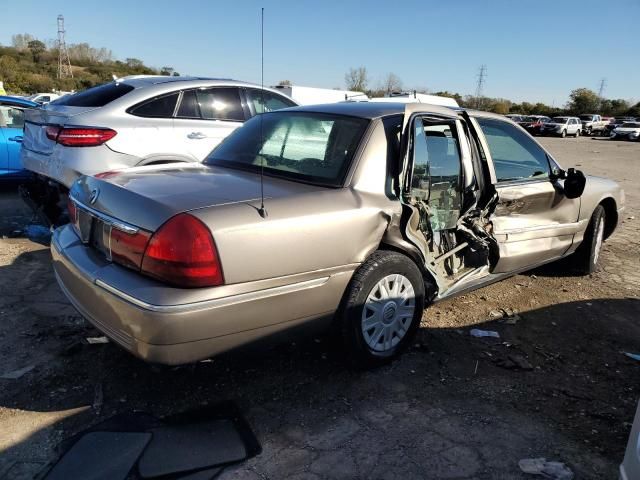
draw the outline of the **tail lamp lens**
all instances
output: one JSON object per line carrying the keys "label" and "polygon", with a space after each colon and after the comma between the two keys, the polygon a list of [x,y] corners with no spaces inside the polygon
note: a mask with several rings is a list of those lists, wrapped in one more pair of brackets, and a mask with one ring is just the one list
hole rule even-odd
{"label": "tail lamp lens", "polygon": [[140,269],[145,249],[151,236],[149,232],[141,230],[134,234],[124,232],[112,227],[110,237],[110,247],[111,257],[113,261],[127,267],[135,269]]}
{"label": "tail lamp lens", "polygon": [[99,146],[111,139],[118,133],[114,130],[103,128],[62,128],[57,135],[57,143],[62,145],[71,147],[94,146]]}
{"label": "tail lamp lens", "polygon": [[95,146],[101,145],[116,136],[117,132],[111,129],[103,128],[65,128],[58,126],[46,126],[45,131],[47,138],[62,145],[72,147]]}
{"label": "tail lamp lens", "polygon": [[182,213],[173,217],[160,227],[151,237],[146,248],[142,262],[141,272],[167,283],[183,287],[202,287],[222,285],[224,281],[222,269],[220,264],[216,247],[210,231],[200,220],[191,215]]}

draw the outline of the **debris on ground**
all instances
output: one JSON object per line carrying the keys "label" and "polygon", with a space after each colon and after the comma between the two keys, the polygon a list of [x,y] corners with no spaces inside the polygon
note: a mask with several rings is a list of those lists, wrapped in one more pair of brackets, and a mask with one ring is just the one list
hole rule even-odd
{"label": "debris on ground", "polygon": [[571,469],[561,462],[553,461],[547,461],[546,458],[535,458],[531,459],[523,459],[518,462],[519,466],[522,472],[534,475],[540,475],[552,480],[571,480],[574,478],[574,474]]}
{"label": "debris on ground", "polygon": [[104,400],[102,384],[98,383],[95,387],[94,392],[94,399],[92,407],[98,416],[101,412]]}
{"label": "debris on ground", "polygon": [[109,343],[109,339],[105,336],[102,336],[98,337],[87,337],[86,340],[89,344],[105,344]]}
{"label": "debris on ground", "polygon": [[628,357],[633,359],[636,360],[640,361],[640,354],[637,354],[626,352],[623,353]]}
{"label": "debris on ground", "polygon": [[477,329],[473,329],[471,330],[470,331],[470,335],[474,337],[487,337],[500,338],[500,336],[498,332],[497,331],[493,331]]}
{"label": "debris on ground", "polygon": [[35,368],[35,365],[30,365],[20,369],[16,370],[0,375],[0,378],[10,380],[15,380],[21,378],[21,377]]}
{"label": "debris on ground", "polygon": [[517,369],[529,371],[534,369],[533,365],[523,356],[515,354],[511,354],[505,359],[501,359],[495,363],[500,367],[508,369]]}

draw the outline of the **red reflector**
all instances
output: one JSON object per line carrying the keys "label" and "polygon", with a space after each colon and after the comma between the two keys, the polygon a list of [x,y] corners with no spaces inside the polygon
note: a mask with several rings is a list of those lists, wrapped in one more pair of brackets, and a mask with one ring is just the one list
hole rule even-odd
{"label": "red reflector", "polygon": [[112,227],[110,238],[110,245],[111,257],[113,261],[129,268],[139,269],[141,266],[143,255],[151,234],[141,230],[134,234],[130,234]]}
{"label": "red reflector", "polygon": [[221,285],[223,281],[222,271],[214,241],[209,230],[201,221],[189,214],[178,214],[161,226],[152,236],[145,251],[142,263],[142,272],[167,283],[183,287],[200,287]]}
{"label": "red reflector", "polygon": [[[62,145],[71,147],[94,146],[98,146],[113,138],[118,133],[115,131],[110,129],[100,128],[63,128],[59,130],[56,138],[57,142]],[[51,139],[49,135],[49,128],[53,129],[54,127],[47,127],[47,136]]]}
{"label": "red reflector", "polygon": [[71,224],[75,224],[77,221],[77,208],[71,197],[68,197],[67,201],[67,205],[69,218]]}
{"label": "red reflector", "polygon": [[58,134],[60,133],[61,127],[55,126],[46,126],[45,131],[47,138],[53,141],[57,141]]}

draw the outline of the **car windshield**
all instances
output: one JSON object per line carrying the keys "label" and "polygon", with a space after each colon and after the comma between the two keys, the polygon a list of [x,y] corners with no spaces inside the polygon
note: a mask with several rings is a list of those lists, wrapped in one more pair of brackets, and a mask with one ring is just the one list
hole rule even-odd
{"label": "car windshield", "polygon": [[235,132],[209,154],[203,163],[259,172],[264,166],[264,173],[312,183],[334,186],[341,186],[352,159],[368,124],[368,120],[351,117],[316,113],[287,111],[289,112],[274,112],[256,116]]}
{"label": "car windshield", "polygon": [[627,122],[622,124],[622,128],[640,128],[640,123],[634,122]]}
{"label": "car windshield", "polygon": [[551,120],[553,123],[557,123],[562,124],[566,123],[567,119],[566,117],[555,117]]}

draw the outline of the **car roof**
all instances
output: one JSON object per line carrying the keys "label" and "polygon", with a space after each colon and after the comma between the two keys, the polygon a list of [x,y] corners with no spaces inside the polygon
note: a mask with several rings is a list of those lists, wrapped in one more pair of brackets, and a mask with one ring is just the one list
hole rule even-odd
{"label": "car roof", "polygon": [[259,85],[227,78],[198,77],[186,76],[141,75],[135,75],[120,78],[113,80],[117,83],[125,83],[137,88],[156,85],[169,84],[185,84],[194,83],[201,86],[230,85],[259,87]]}
{"label": "car roof", "polygon": [[308,105],[286,109],[300,111],[316,113],[322,113],[351,116],[368,119],[372,119],[421,111],[451,115],[455,115],[459,109],[451,107],[421,103],[372,102],[362,102],[348,101],[328,104]]}
{"label": "car roof", "polygon": [[5,105],[13,106],[30,107],[37,107],[40,105],[37,103],[26,99],[9,96],[0,96],[0,104]]}

